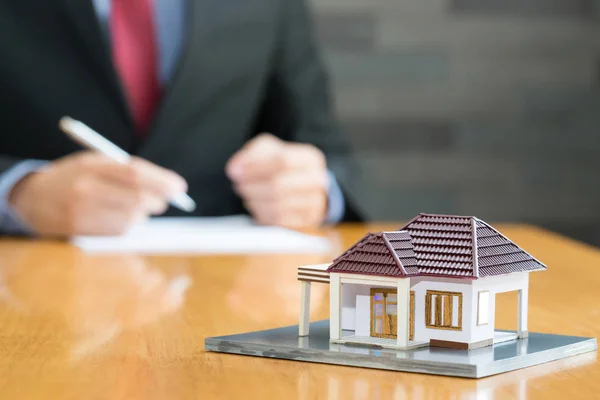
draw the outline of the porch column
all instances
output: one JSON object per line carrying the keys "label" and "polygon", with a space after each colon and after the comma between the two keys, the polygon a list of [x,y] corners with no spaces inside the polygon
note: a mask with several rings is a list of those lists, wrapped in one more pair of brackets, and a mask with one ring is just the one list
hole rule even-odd
{"label": "porch column", "polygon": [[518,291],[518,338],[528,338],[528,289],[527,287]]}
{"label": "porch column", "polygon": [[340,276],[335,273],[330,274],[330,339],[335,340],[341,339],[341,287]]}
{"label": "porch column", "polygon": [[410,278],[403,278],[398,280],[397,289],[397,341],[398,347],[403,348],[408,347],[409,335],[410,298]]}
{"label": "porch column", "polygon": [[309,332],[310,316],[310,300],[311,286],[311,282],[307,281],[301,281],[301,305],[299,325],[299,336],[308,336]]}

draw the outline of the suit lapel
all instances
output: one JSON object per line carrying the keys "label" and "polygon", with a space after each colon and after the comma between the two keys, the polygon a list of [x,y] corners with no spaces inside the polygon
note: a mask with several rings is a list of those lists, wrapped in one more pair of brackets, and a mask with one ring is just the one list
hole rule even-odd
{"label": "suit lapel", "polygon": [[178,131],[176,127],[189,105],[190,98],[185,95],[185,87],[186,83],[194,80],[198,71],[190,67],[197,62],[195,58],[201,53],[202,44],[214,22],[211,17],[213,13],[212,7],[220,0],[186,0],[187,16],[182,49],[174,74],[166,87],[149,135],[140,145],[138,154],[151,158],[162,151],[164,143],[173,141]]}
{"label": "suit lapel", "polygon": [[[174,74],[166,86],[152,125],[147,137],[138,141],[130,150],[134,153],[152,158],[156,153],[161,153],[165,143],[173,141],[177,132],[176,126],[187,108],[186,104],[191,100],[185,94],[185,87],[187,80],[195,78],[188,75],[198,73],[189,66],[195,63],[194,59],[201,51],[202,43],[214,25],[214,7],[219,6],[219,0],[186,0],[187,18],[181,53]],[[68,28],[72,30],[72,35],[87,63],[97,77],[118,113],[132,131],[133,123],[119,79],[112,63],[109,42],[99,22],[91,0],[58,0],[63,2]]]}
{"label": "suit lapel", "polygon": [[93,73],[97,76],[97,80],[106,92],[119,115],[126,121],[129,127],[133,127],[132,120],[120,82],[113,65],[108,39],[99,22],[91,0],[62,0],[64,4],[64,10],[66,15],[67,25],[72,31],[72,36]]}

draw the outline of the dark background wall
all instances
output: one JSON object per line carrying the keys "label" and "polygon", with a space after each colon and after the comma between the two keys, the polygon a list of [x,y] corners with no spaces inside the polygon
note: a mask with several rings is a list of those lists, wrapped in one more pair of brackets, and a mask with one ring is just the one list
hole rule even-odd
{"label": "dark background wall", "polygon": [[477,216],[485,220],[531,222],[600,245],[600,0],[313,0],[319,33],[326,61],[332,75],[339,114],[357,152],[364,179],[356,192],[372,220],[396,220],[409,218],[420,212],[458,213]]}

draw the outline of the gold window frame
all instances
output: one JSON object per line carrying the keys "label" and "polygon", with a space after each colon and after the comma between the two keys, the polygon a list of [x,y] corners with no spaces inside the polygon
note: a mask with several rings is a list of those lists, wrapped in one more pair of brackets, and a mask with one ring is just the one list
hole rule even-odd
{"label": "gold window frame", "polygon": [[[426,290],[425,307],[425,322],[426,328],[433,329],[445,330],[462,331],[463,294],[459,292],[438,291],[434,290]],[[453,311],[454,297],[458,297],[458,322],[456,326],[452,326],[453,316]],[[436,297],[434,307],[434,322],[432,325],[432,304],[434,294]],[[444,303],[445,305],[451,304],[442,308],[442,298],[444,297],[448,298]]]}
{"label": "gold window frame", "polygon": [[[375,318],[381,318],[379,317],[375,317],[374,312],[374,304],[383,304],[383,324],[385,324],[385,319],[387,316],[387,304],[396,305],[397,308],[397,302],[389,302],[385,300],[380,301],[374,300],[374,295],[377,293],[381,293],[385,295],[390,294],[397,294],[398,293],[397,289],[385,288],[370,288],[370,337],[391,338],[396,339],[398,335],[379,333],[375,333],[374,325],[375,323]],[[409,340],[414,340],[415,326],[415,292],[410,290],[409,317]]]}

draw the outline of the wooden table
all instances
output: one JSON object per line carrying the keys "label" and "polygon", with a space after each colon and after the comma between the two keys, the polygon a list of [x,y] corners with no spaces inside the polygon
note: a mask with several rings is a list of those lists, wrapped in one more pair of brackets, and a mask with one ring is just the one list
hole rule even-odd
{"label": "wooden table", "polygon": [[[87,255],[63,243],[4,240],[0,242],[0,398],[4,400],[21,399],[232,399],[399,399],[422,398],[457,399],[562,399],[597,398],[600,393],[600,368],[593,353],[480,380],[472,380],[229,355],[204,352],[204,337],[273,328],[297,323],[300,297],[295,268],[300,264],[328,262],[332,255],[238,256],[163,256],[143,257],[132,255],[97,256]],[[597,337],[600,331],[600,250],[530,226],[497,225],[502,232],[549,266],[548,271],[531,275],[529,327],[531,331]],[[336,242],[340,251],[354,243],[366,232],[397,228],[399,224],[383,226],[346,226],[321,232]],[[516,329],[516,298],[510,294],[498,300],[497,323],[499,328]],[[326,285],[314,285],[312,301],[311,320],[328,318],[328,289]],[[182,277],[190,280],[191,285],[185,292]]]}

